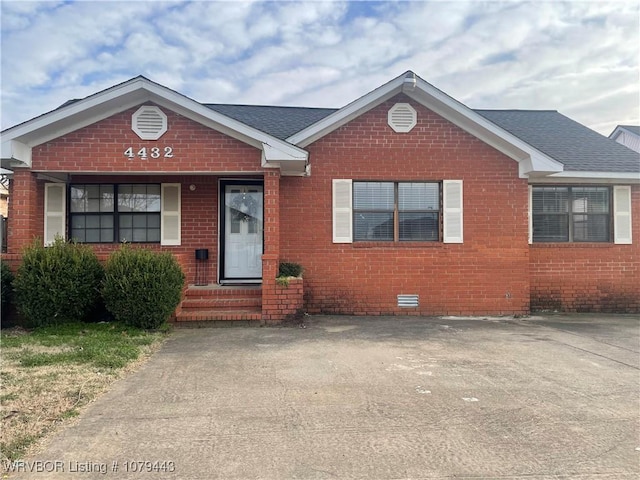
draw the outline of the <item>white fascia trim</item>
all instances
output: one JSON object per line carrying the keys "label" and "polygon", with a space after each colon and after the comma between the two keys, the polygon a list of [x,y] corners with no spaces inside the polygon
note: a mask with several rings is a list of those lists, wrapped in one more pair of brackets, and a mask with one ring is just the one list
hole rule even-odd
{"label": "white fascia trim", "polygon": [[497,150],[520,163],[527,160],[529,161],[520,167],[520,177],[524,178],[531,172],[561,172],[564,168],[563,164],[533,147],[519,138],[503,129],[458,101],[439,90],[420,78],[417,79],[416,89],[404,91],[408,96]]}
{"label": "white fascia trim", "polygon": [[371,92],[343,107],[339,110],[286,139],[289,143],[297,145],[301,147],[305,147],[334,130],[354,119],[383,102],[401,92],[405,79],[403,75],[379,87]]}
{"label": "white fascia trim", "polygon": [[264,143],[262,147],[261,163],[263,168],[280,168],[282,175],[288,176],[292,175],[303,176],[307,176],[308,159],[308,155],[306,151],[302,154],[292,155],[288,152],[285,152],[278,148],[268,144]]}
{"label": "white fascia trim", "polygon": [[57,110],[48,113],[2,132],[3,140],[2,158],[5,158],[4,141],[17,139],[29,147],[38,145],[104,119],[142,103],[150,101],[174,111],[186,117],[260,149],[264,143],[275,145],[282,151],[294,156],[307,155],[305,150],[274,137],[214,111],[187,97],[144,78],[136,78],[129,81],[83,99]]}
{"label": "white fascia trim", "polygon": [[[28,142],[28,146],[34,146],[96,122],[136,105],[141,102],[147,101],[149,96],[144,87],[149,82],[139,77],[128,82],[116,86],[45,114],[6,130],[2,132],[3,137],[14,139],[27,136],[37,138],[36,142]],[[116,99],[118,104],[103,110],[98,110],[97,107],[113,104]],[[33,135],[37,131],[48,132],[40,135]]]}
{"label": "white fascia trim", "polygon": [[215,111],[189,98],[154,83],[148,83],[148,89],[154,96],[150,100],[194,121],[260,149],[266,144],[273,146],[291,157],[302,157],[307,158],[308,152],[301,148],[279,139]]}
{"label": "white fascia trim", "polygon": [[618,136],[624,133],[628,134],[633,137],[639,137],[639,135],[634,132],[623,126],[618,125],[614,130],[608,137],[609,138],[613,140],[616,140]]}
{"label": "white fascia trim", "polygon": [[417,102],[428,108],[504,154],[520,163],[525,162],[520,168],[520,177],[525,179],[530,172],[539,172],[550,173],[563,171],[563,164],[546,155],[520,139],[499,127],[414,74],[410,78],[407,72],[307,128],[288,138],[288,142],[304,147],[399,93],[404,93]]}
{"label": "white fascia trim", "polygon": [[537,184],[542,183],[604,183],[611,184],[615,183],[636,184],[640,184],[640,172],[594,172],[566,171],[564,172],[556,173],[546,176],[529,176],[529,183],[533,183]]}
{"label": "white fascia trim", "polygon": [[2,163],[7,166],[30,167],[32,163],[32,154],[31,147],[23,143],[16,140],[7,140],[2,142],[1,147],[1,157],[3,161]]}
{"label": "white fascia trim", "polygon": [[615,130],[607,137],[613,140],[616,140],[618,136],[622,133],[623,133],[623,129],[619,126],[616,126]]}

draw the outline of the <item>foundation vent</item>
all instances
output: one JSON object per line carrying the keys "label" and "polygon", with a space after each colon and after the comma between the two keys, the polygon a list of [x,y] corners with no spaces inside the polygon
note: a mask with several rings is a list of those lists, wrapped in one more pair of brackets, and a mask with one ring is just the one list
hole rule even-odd
{"label": "foundation vent", "polygon": [[388,124],[395,132],[402,133],[406,133],[412,130],[415,126],[417,122],[417,112],[409,103],[397,103],[388,111]]}
{"label": "foundation vent", "polygon": [[142,106],[132,115],[132,129],[142,140],[158,140],[167,130],[167,116],[158,107],[152,106]]}
{"label": "foundation vent", "polygon": [[416,294],[398,294],[397,297],[398,303],[398,307],[404,308],[419,307],[419,296]]}

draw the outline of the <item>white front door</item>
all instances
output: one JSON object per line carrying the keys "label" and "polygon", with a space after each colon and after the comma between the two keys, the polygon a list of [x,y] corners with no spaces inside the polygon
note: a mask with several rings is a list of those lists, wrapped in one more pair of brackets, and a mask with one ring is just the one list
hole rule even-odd
{"label": "white front door", "polygon": [[223,280],[260,280],[262,276],[263,229],[263,185],[255,185],[225,184],[224,189],[224,253]]}

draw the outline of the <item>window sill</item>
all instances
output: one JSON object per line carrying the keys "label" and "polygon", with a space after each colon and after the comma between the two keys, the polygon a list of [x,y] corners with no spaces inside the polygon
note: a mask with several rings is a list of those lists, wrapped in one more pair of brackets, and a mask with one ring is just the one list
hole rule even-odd
{"label": "window sill", "polygon": [[609,248],[614,247],[619,245],[612,242],[546,242],[542,243],[531,243],[529,247],[540,248]]}
{"label": "window sill", "polygon": [[441,242],[430,241],[418,242],[414,241],[394,242],[378,242],[375,241],[371,242],[352,242],[352,248],[384,248],[388,249],[405,248],[439,248],[445,245]]}

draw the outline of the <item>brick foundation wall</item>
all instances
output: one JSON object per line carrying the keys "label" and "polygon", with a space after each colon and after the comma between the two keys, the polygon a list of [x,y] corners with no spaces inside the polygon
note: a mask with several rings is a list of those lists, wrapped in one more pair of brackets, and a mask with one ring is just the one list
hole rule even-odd
{"label": "brick foundation wall", "polygon": [[[283,178],[281,185],[281,260],[297,262],[304,266],[305,290],[305,308],[311,313],[370,314],[523,314],[529,311],[529,262],[527,206],[527,181],[518,177],[518,164],[425,108],[400,95],[366,113],[309,146],[312,175],[308,179]],[[408,180],[435,181],[461,178],[464,182],[464,244],[424,243],[417,242],[332,244],[332,178],[397,181]],[[418,111],[418,124],[409,134],[397,134],[387,124],[387,112],[395,102],[409,102]],[[419,294],[420,307],[412,309],[400,308],[397,304],[397,294]]]}
{"label": "brick foundation wall", "polygon": [[599,244],[595,243],[583,244],[532,244],[530,253],[531,309],[576,312],[597,312],[636,313],[640,311],[640,186],[632,186],[632,211],[633,245]]}

